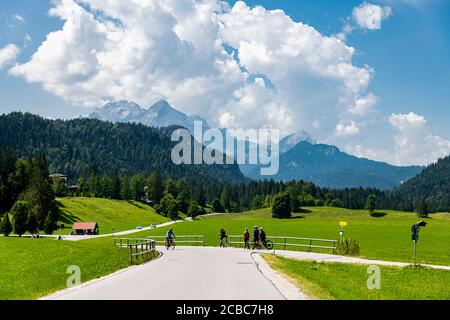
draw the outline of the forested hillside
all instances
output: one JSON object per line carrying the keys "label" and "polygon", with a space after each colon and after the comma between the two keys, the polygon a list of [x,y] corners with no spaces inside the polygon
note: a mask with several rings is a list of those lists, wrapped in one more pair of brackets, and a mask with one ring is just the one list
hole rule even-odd
{"label": "forested hillside", "polygon": [[241,182],[245,180],[237,165],[183,165],[177,166],[171,162],[171,151],[174,144],[170,138],[172,130],[152,128],[139,124],[105,122],[93,119],[55,120],[50,120],[30,114],[12,113],[0,116],[0,146],[8,146],[12,147],[16,156],[21,157],[30,157],[43,152],[48,160],[50,173],[58,172],[68,175],[72,183],[80,176],[87,177],[93,173],[98,174],[129,176],[136,174],[150,175],[154,170],[159,170],[163,176],[175,178],[185,177],[186,178],[213,177],[222,181]]}
{"label": "forested hillside", "polygon": [[433,212],[440,211],[444,212],[450,210],[450,156],[439,160],[435,163],[429,166],[421,173],[392,191],[393,200],[392,203],[396,209],[407,210],[411,210],[415,208],[418,201],[422,199],[426,200],[429,210]]}

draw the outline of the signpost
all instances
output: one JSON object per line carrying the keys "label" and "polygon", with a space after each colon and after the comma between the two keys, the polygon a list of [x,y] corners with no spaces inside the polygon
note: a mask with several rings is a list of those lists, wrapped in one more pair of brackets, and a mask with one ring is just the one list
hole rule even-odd
{"label": "signpost", "polygon": [[345,221],[340,221],[339,226],[340,224],[341,229],[340,230],[340,244],[342,244],[344,232],[344,228],[349,224]]}
{"label": "signpost", "polygon": [[412,239],[414,244],[414,248],[413,265],[416,266],[416,260],[417,248],[417,244],[419,237],[420,227],[424,227],[428,224],[427,223],[423,221],[419,221],[411,227],[412,235]]}

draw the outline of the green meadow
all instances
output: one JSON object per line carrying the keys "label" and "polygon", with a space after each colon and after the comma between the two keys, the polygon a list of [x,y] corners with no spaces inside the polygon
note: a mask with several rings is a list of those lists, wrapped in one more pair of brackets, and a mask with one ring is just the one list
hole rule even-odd
{"label": "green meadow", "polygon": [[68,277],[67,268],[74,265],[80,267],[82,282],[100,277],[129,266],[127,250],[114,247],[113,241],[110,237],[77,242],[61,241],[50,239],[8,238],[0,237],[0,259],[1,263],[0,290],[0,300],[35,299],[66,288],[66,282]]}
{"label": "green meadow", "polygon": [[[244,213],[221,214],[204,217],[191,221],[180,222],[171,226],[177,235],[204,235],[207,246],[219,246],[218,231],[224,227],[229,235],[241,235],[246,227],[263,226],[269,235],[334,239],[339,239],[339,221],[348,221],[345,236],[359,241],[361,248],[361,256],[365,258],[411,262],[412,256],[411,225],[418,220],[414,213],[387,211],[379,214],[378,218],[369,217],[367,212],[325,207],[305,208],[304,213],[295,214],[292,219],[278,220],[271,217],[270,209],[266,209]],[[8,238],[0,237],[0,259],[1,263],[0,292],[0,299],[35,299],[65,288],[68,275],[66,271],[69,266],[76,265],[81,268],[81,278],[83,282],[103,276],[124,268],[129,265],[127,249],[114,248],[112,237],[108,237],[74,242],[45,239]],[[99,223],[101,232],[108,234],[113,227],[118,231],[134,228],[138,225],[146,226],[165,222],[169,220],[159,215],[151,208],[139,203],[108,200],[102,199],[57,199],[64,213],[63,223],[78,221],[95,221]],[[418,246],[418,263],[450,265],[450,214],[439,213],[427,218],[428,226],[421,230]],[[164,235],[169,227],[132,234],[127,237],[142,237],[154,235]],[[447,273],[433,273],[429,274],[445,282],[449,278]],[[394,273],[392,276],[409,281],[408,273]],[[430,285],[430,290],[440,290],[438,286]],[[342,298],[339,294],[331,292],[333,298]],[[424,276],[424,281],[431,280]],[[391,297],[387,295],[379,298]]]}
{"label": "green meadow", "polygon": [[281,272],[300,288],[310,299],[331,300],[450,300],[450,271],[430,269],[421,267],[394,267],[380,266],[379,288],[368,287],[367,282],[373,286],[373,282],[369,278],[373,273],[368,273],[368,266],[353,264],[331,263],[322,263],[296,260],[270,255],[263,255],[271,267]]}
{"label": "green meadow", "polygon": [[133,201],[124,201],[94,198],[61,198],[56,200],[62,213],[59,224],[65,224],[66,229],[56,231],[55,234],[59,233],[66,234],[70,233],[71,227],[74,222],[96,222],[99,224],[100,234],[111,234],[113,227],[117,232],[134,229],[139,225],[143,227],[147,227],[153,224],[160,224],[169,221],[169,219],[157,214],[153,208],[139,202]]}
{"label": "green meadow", "polygon": [[[380,212],[377,218],[369,217],[367,211],[361,211],[327,207],[311,207],[305,209],[305,213],[296,214],[290,219],[278,220],[271,217],[270,209],[266,209],[239,214],[225,214],[203,217],[195,221],[178,223],[172,227],[177,235],[204,235],[207,246],[215,246],[219,245],[218,236],[219,228],[224,228],[228,235],[241,235],[246,227],[251,230],[254,226],[263,226],[268,236],[285,236],[339,240],[339,221],[347,221],[348,225],[345,229],[345,237],[359,241],[361,248],[361,257],[391,261],[412,262],[413,250],[413,243],[411,239],[411,226],[419,220],[414,213],[391,211]],[[428,264],[450,265],[450,214],[446,213],[432,214],[426,221],[428,223],[427,227],[421,229],[418,245],[418,263]],[[165,234],[168,228],[164,228],[140,233],[132,236],[142,236],[161,235]],[[330,249],[324,252],[331,253]]]}

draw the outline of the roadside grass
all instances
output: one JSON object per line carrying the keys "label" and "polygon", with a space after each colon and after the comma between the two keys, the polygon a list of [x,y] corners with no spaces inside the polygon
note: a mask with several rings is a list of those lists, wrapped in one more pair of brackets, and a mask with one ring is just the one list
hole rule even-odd
{"label": "roadside grass", "polygon": [[[386,214],[379,218],[371,218],[365,210],[354,210],[326,207],[310,207],[305,209],[308,213],[295,214],[292,219],[277,220],[271,217],[270,209],[265,209],[243,213],[221,214],[203,217],[197,220],[178,223],[169,227],[133,234],[128,237],[142,237],[154,235],[164,235],[169,228],[173,228],[174,232],[179,235],[204,235],[207,246],[219,246],[218,233],[221,228],[225,229],[228,235],[241,235],[247,226],[251,231],[254,226],[263,226],[269,236],[285,236],[339,240],[339,221],[345,220],[349,223],[345,230],[345,236],[358,241],[361,247],[361,257],[365,258],[412,263],[413,249],[413,244],[411,240],[411,226],[419,220],[414,213],[391,211],[382,211]],[[450,214],[442,213],[433,215],[425,221],[429,222],[427,227],[421,229],[418,245],[418,263],[431,264],[450,265]],[[324,252],[331,253],[331,250],[317,252]],[[275,249],[283,249],[281,246]]]}
{"label": "roadside grass", "polygon": [[76,242],[60,241],[49,239],[8,238],[0,237],[0,261],[1,265],[0,286],[0,300],[22,300],[35,299],[65,288],[68,277],[67,268],[72,265],[79,266],[81,270],[81,281],[84,282],[107,275],[111,273],[129,266],[128,250],[115,247],[111,237]]}
{"label": "roadside grass", "polygon": [[272,255],[262,255],[271,267],[279,271],[295,282],[300,289],[312,299],[336,300],[450,300],[450,271],[444,270],[438,270],[420,267],[394,267],[380,266],[381,289],[368,289],[367,283],[368,279],[373,273],[368,273],[368,266],[354,264],[332,263],[322,263],[289,259]]}
{"label": "roadside grass", "polygon": [[62,214],[59,224],[65,224],[65,230],[56,230],[55,234],[69,234],[72,226],[74,222],[96,222],[99,224],[100,234],[111,234],[114,227],[116,232],[134,229],[139,225],[143,227],[147,227],[153,224],[160,224],[171,220],[156,213],[154,209],[147,205],[134,201],[124,201],[95,198],[58,198],[57,202]]}

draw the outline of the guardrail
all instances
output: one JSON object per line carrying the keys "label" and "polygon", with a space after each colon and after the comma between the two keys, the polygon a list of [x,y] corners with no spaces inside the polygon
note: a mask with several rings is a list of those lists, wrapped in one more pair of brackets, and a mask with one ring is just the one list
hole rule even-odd
{"label": "guardrail", "polygon": [[147,242],[135,243],[137,244],[131,244],[128,246],[130,251],[130,263],[133,264],[133,259],[135,259],[137,264],[138,263],[140,258],[142,263],[143,262],[147,259],[147,261],[156,250],[156,245],[155,241],[149,240],[145,241]]}
{"label": "guardrail", "polygon": [[149,241],[149,239],[145,238],[114,238],[114,245],[117,247],[123,248],[127,248],[132,244],[136,244]]}
{"label": "guardrail", "polygon": [[[266,236],[266,239],[272,241],[274,245],[274,249],[279,248],[286,250],[291,247],[308,248],[311,253],[313,249],[328,249],[335,253],[337,248],[337,240],[322,239],[312,238],[288,237],[278,236]],[[244,244],[243,236],[231,235],[228,238],[228,243],[231,245],[238,245],[243,246]],[[250,245],[252,245],[252,240],[250,240]]]}
{"label": "guardrail", "polygon": [[[182,245],[180,246],[193,245],[200,245],[205,246],[205,237],[202,235],[177,235],[175,239],[176,243],[177,246]],[[158,244],[166,245],[166,236],[148,236],[145,238],[153,240]]]}

